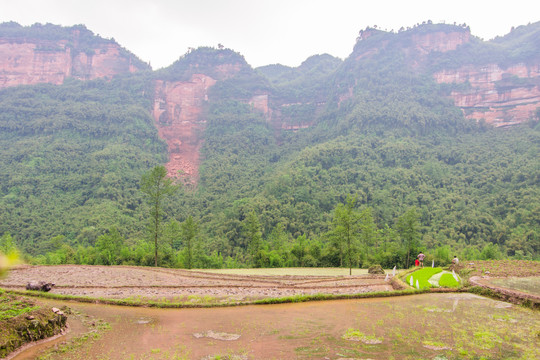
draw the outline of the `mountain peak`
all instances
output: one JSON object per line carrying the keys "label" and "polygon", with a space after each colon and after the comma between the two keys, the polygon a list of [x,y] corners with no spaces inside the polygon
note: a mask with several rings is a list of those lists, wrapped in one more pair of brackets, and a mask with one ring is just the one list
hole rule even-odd
{"label": "mountain peak", "polygon": [[210,47],[200,47],[196,49],[191,49],[171,65],[169,67],[162,69],[157,72],[159,78],[169,80],[187,81],[195,74],[204,74],[218,80],[222,80],[235,74],[242,69],[251,68],[247,63],[242,55],[230,49],[220,47],[216,48]]}

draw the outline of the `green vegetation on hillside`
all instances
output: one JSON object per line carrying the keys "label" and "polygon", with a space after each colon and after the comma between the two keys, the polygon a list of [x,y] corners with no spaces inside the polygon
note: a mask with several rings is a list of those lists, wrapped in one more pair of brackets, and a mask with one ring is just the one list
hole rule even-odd
{"label": "green vegetation on hillside", "polygon": [[198,47],[200,48],[190,50],[182,56],[170,66],[159,70],[155,73],[157,78],[170,81],[188,81],[193,74],[203,74],[221,80],[227,77],[228,71],[235,67],[242,68],[248,66],[243,56],[236,52],[230,49],[217,49],[210,47]]}
{"label": "green vegetation on hillside", "polygon": [[[68,81],[62,86],[41,85],[0,90],[0,182],[0,234],[11,232],[20,249],[45,263],[154,264],[155,236],[152,244],[145,230],[149,215],[140,190],[141,175],[166,159],[166,147],[158,136],[149,112],[154,92],[152,79],[187,80],[197,71],[218,79],[203,109],[205,124],[198,188],[179,191],[163,204],[163,226],[153,232],[159,234],[160,266],[206,267],[365,266],[377,263],[385,267],[408,267],[420,249],[441,264],[449,263],[455,253],[462,259],[491,259],[505,257],[540,259],[539,126],[520,126],[505,130],[480,126],[467,120],[446,96],[448,90],[419,69],[411,70],[410,55],[404,54],[409,32],[379,34],[402,44],[383,47],[373,56],[357,57],[363,46],[376,46],[376,37],[369,37],[345,62],[328,56],[311,57],[297,69],[269,67],[253,71],[241,56],[228,49],[199,48],[188,53],[171,67],[152,74],[131,75],[108,82],[99,80],[86,82]],[[356,198],[351,211],[357,227],[347,257],[336,221],[348,198]],[[268,93],[273,117],[267,117],[248,103],[252,96]],[[282,130],[280,121],[285,118],[312,126],[295,132]],[[224,76],[220,69],[236,66],[239,70]],[[286,111],[282,104],[294,104]]]}
{"label": "green vegetation on hillside", "polygon": [[343,62],[339,59],[327,54],[315,55],[308,58],[298,68],[291,68],[280,65],[270,65],[257,68],[257,72],[268,78],[275,88],[274,97],[274,101],[292,104],[298,102],[314,104],[321,102],[326,101],[332,88],[327,84],[331,76],[340,65]]}
{"label": "green vegetation on hillside", "polygon": [[5,89],[0,92],[0,182],[0,233],[11,232],[22,250],[31,254],[42,254],[65,245],[76,244],[91,244],[110,227],[115,226],[123,233],[138,233],[142,228],[140,212],[141,196],[138,188],[141,174],[150,167],[166,160],[166,147],[159,138],[148,111],[150,100],[142,94],[152,94],[144,77],[130,77],[109,82],[100,80],[84,82],[70,81],[61,86],[43,85]]}

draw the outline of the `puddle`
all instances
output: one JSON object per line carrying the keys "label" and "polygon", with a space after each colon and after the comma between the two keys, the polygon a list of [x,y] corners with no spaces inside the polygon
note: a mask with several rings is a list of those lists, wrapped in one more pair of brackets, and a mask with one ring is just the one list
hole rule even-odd
{"label": "puddle", "polygon": [[147,324],[152,322],[152,319],[142,318],[141,318],[136,321],[136,324]]}
{"label": "puddle", "polygon": [[512,308],[513,306],[512,304],[504,302],[497,301],[494,305],[494,307],[499,309]]}
{"label": "puddle", "polygon": [[224,341],[232,341],[237,340],[239,339],[241,335],[236,334],[232,334],[221,332],[215,332],[211,330],[208,331],[204,333],[195,333],[192,335],[196,338],[201,338],[205,337]]}
{"label": "puddle", "polygon": [[[50,359],[150,360],[167,359],[348,359],[419,359],[450,358],[476,359],[481,357],[513,359],[524,358],[540,358],[537,336],[540,332],[540,313],[519,307],[497,308],[499,302],[469,294],[428,294],[387,298],[312,302],[306,303],[202,309],[170,309],[138,308],[62,302],[55,302],[56,306],[66,305],[83,314],[104,319],[111,326],[101,337],[87,341],[65,353],[52,355]],[[381,341],[376,344],[360,341],[350,341],[343,337],[350,328],[365,335],[365,339]],[[43,344],[34,349],[32,355],[15,359],[34,359],[38,353],[50,348],[51,344]],[[503,343],[491,345],[496,339],[504,339]]]}

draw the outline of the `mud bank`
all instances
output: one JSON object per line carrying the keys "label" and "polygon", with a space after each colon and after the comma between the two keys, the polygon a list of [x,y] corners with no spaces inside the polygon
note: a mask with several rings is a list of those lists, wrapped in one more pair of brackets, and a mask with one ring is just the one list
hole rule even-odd
{"label": "mud bank", "polygon": [[[3,320],[0,321],[0,358],[9,358],[8,355],[27,344],[65,333],[67,317],[64,312],[57,308],[53,308],[39,304],[30,299],[9,294],[2,294],[0,308]],[[10,316],[11,313],[16,316]]]}

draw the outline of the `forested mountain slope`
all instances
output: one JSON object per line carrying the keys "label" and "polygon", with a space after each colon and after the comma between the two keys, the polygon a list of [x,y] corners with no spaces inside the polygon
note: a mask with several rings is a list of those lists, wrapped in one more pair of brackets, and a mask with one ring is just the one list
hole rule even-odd
{"label": "forested mountain slope", "polygon": [[[192,217],[197,225],[195,266],[335,266],[344,263],[333,223],[340,205],[355,197],[362,226],[355,266],[377,262],[386,266],[403,265],[405,251],[424,249],[444,261],[451,250],[467,258],[507,256],[538,259],[540,247],[540,185],[538,103],[527,99],[528,115],[506,129],[494,128],[487,119],[479,122],[456,106],[458,93],[476,92],[472,74],[463,81],[448,81],[440,75],[477,65],[464,55],[509,49],[508,62],[539,68],[538,60],[523,48],[534,46],[538,24],[533,24],[487,44],[471,36],[466,26],[427,24],[392,34],[369,28],[362,31],[350,57],[342,61],[327,55],[313,56],[296,69],[275,65],[254,69],[238,54],[229,49],[200,48],[187,53],[167,69],[104,80],[79,81],[68,78],[62,85],[36,85],[0,90],[0,234],[10,232],[21,248],[47,262],[126,263],[151,264],[151,250],[145,230],[149,216],[138,187],[141,175],[159,163],[177,164],[168,171],[186,186],[166,202],[161,265],[186,266],[186,233],[180,223]],[[408,217],[418,219],[418,235],[414,244],[405,244],[402,224]],[[512,80],[532,93],[538,88],[536,75],[531,71]],[[114,256],[102,257],[108,243],[120,244]],[[258,245],[256,256],[252,251],[255,240]]]}
{"label": "forested mountain slope", "polygon": [[49,239],[61,234],[72,242],[91,242],[113,225],[130,233],[138,233],[144,226],[140,221],[138,209],[141,200],[138,189],[141,174],[148,168],[166,160],[165,146],[158,137],[148,110],[151,100],[143,96],[147,82],[143,78],[134,77],[107,82],[99,80],[86,82],[68,81],[60,86],[46,84],[0,90],[0,154],[1,232],[9,231],[16,237],[22,248],[35,254],[45,250]]}

